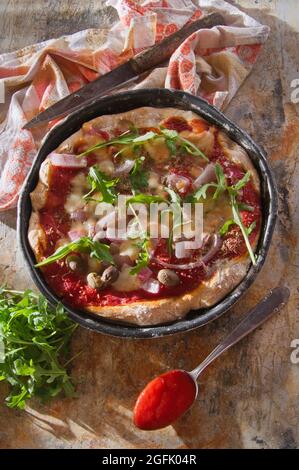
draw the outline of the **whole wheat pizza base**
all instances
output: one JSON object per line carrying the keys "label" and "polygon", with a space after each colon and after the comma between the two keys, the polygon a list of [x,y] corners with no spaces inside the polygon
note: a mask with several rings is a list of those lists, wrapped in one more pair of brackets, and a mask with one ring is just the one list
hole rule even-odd
{"label": "whole wheat pizza base", "polygon": [[[250,264],[250,257],[246,254],[229,259],[220,259],[215,262],[213,271],[209,277],[201,281],[197,287],[178,296],[146,300],[146,298],[121,305],[84,305],[84,311],[106,318],[143,326],[155,325],[174,321],[184,317],[191,310],[210,307],[216,304],[237,286],[245,276]],[[119,114],[102,116],[89,121],[104,131],[117,128],[126,130],[129,122],[138,127],[157,128],[161,122],[174,117],[182,117],[188,122],[199,117],[191,111],[185,111],[173,108],[157,108],[143,107]],[[47,245],[47,238],[40,220],[39,212],[45,207],[49,190],[49,177],[51,170],[51,163],[48,157],[41,165],[38,184],[31,194],[32,210],[29,226],[28,237],[32,249],[38,262],[42,260],[44,251]],[[224,133],[218,130],[216,137],[225,157],[245,171],[250,171],[252,184],[256,192],[260,195],[260,184],[258,175],[249,157],[243,148],[232,140]],[[72,152],[73,145],[82,137],[82,128],[61,144],[55,152],[62,153]],[[201,147],[200,141],[202,138],[202,148],[208,151],[205,147],[209,145],[209,137],[206,132],[201,132],[199,136],[199,147]],[[255,250],[259,236],[259,230],[252,244],[253,251]]]}

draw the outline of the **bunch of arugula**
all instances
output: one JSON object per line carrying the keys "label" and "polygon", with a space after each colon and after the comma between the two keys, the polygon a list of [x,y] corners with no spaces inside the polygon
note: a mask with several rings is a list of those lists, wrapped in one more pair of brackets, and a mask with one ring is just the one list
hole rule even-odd
{"label": "bunch of arugula", "polygon": [[225,192],[227,192],[229,197],[233,218],[226,221],[219,231],[221,236],[225,235],[233,224],[237,225],[240,229],[253,265],[256,265],[256,260],[249,240],[249,236],[256,226],[256,220],[247,228],[244,224],[239,210],[247,210],[252,211],[251,207],[243,204],[238,201],[239,192],[249,181],[251,177],[251,173],[248,170],[244,175],[235,185],[228,185],[227,180],[221,165],[217,162],[215,166],[215,171],[217,182],[213,182],[205,184],[199,188],[193,196],[193,200],[207,199],[207,190],[213,187],[214,191],[212,198],[216,199]]}
{"label": "bunch of arugula", "polygon": [[27,400],[34,396],[44,401],[56,396],[61,392],[68,396],[75,396],[74,387],[68,374],[66,368],[72,359],[68,359],[70,340],[77,325],[68,318],[61,304],[54,308],[50,307],[44,297],[36,294],[29,290],[23,291],[15,291],[1,287],[0,292],[0,380],[8,382],[12,388],[6,400],[7,406],[12,408],[16,407],[23,409]]}

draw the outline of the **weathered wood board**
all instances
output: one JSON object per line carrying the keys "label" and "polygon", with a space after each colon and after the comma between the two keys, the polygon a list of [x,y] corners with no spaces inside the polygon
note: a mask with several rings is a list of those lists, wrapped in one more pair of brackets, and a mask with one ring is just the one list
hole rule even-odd
{"label": "weathered wood board", "polygon": [[[73,349],[82,353],[74,365],[73,374],[78,383],[79,398],[71,400],[58,400],[44,407],[33,401],[26,413],[8,409],[2,404],[6,391],[5,384],[0,386],[0,448],[41,448],[136,448],[140,447],[161,448],[294,448],[299,446],[299,366],[290,362],[291,341],[299,336],[298,295],[298,206],[299,106],[290,102],[292,78],[299,78],[299,19],[296,0],[241,0],[234,2],[254,17],[271,26],[271,35],[252,73],[228,108],[227,114],[244,128],[266,149],[278,183],[280,203],[279,217],[272,246],[266,264],[254,285],[238,305],[217,321],[191,333],[161,339],[131,341],[108,337],[79,328],[73,343]],[[132,407],[137,394],[150,378],[170,368],[193,368],[235,324],[243,313],[261,299],[270,288],[285,283],[291,290],[291,300],[281,312],[210,367],[200,380],[199,398],[193,409],[172,427],[152,433],[137,431],[131,423]],[[101,0],[65,1],[2,0],[0,4],[0,52],[12,50],[37,41],[91,27],[109,26],[115,15],[114,10],[104,7]],[[16,210],[0,215],[0,281],[5,280],[13,287],[22,288],[32,285],[16,243]]]}

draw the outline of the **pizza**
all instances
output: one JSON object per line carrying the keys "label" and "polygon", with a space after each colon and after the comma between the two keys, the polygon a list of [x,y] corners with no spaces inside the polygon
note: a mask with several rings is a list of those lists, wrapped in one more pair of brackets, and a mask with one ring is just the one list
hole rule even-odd
{"label": "pizza", "polygon": [[[193,112],[172,108],[141,107],[124,113],[101,116],[87,122],[44,160],[40,167],[38,183],[31,194],[32,208],[28,235],[30,244],[36,259],[36,269],[40,269],[47,284],[61,301],[75,309],[117,321],[138,325],[155,325],[174,321],[183,317],[191,310],[212,307],[235,288],[245,276],[251,264],[255,264],[255,251],[259,238],[262,216],[259,177],[246,151],[219,128],[208,123]],[[193,244],[198,232],[190,230],[195,218],[195,206],[200,207],[202,222],[200,242]],[[151,214],[152,206],[160,204],[162,208],[154,222],[149,217],[140,221],[141,207]],[[180,213],[183,227],[189,224],[189,234],[177,233],[177,220],[174,208]],[[191,207],[187,224],[182,207],[186,204]],[[168,220],[168,227],[163,227],[163,220]],[[125,209],[120,211],[119,200]]]}

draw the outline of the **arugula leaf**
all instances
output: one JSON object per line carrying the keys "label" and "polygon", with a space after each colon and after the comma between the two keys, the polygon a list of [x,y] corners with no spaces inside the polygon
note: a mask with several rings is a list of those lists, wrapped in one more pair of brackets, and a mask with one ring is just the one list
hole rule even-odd
{"label": "arugula leaf", "polygon": [[211,188],[215,188],[214,194],[213,195],[213,199],[217,199],[227,188],[226,178],[221,165],[217,162],[215,165],[215,174],[217,179],[217,183],[207,183],[202,186],[195,192],[194,197],[196,199],[206,199],[207,197],[207,190]]}
{"label": "arugula leaf", "polygon": [[[0,290],[0,340],[4,345],[4,351],[3,360],[0,364],[0,379],[7,381],[10,385],[10,392],[6,400],[7,407],[23,409],[28,399],[35,396],[44,402],[62,392],[69,396],[75,396],[73,385],[62,361],[68,358],[71,335],[78,326],[69,319],[61,305],[54,308],[50,306],[45,298],[30,291],[20,291],[10,290],[3,287]],[[73,358],[67,360],[68,364]]]}
{"label": "arugula leaf", "polygon": [[182,148],[188,153],[195,156],[199,156],[203,158],[204,160],[209,161],[208,157],[195,145],[190,141],[180,136],[179,135],[178,139]]}
{"label": "arugula leaf", "polygon": [[176,153],[176,146],[175,142],[177,142],[186,152],[195,156],[199,156],[203,158],[204,160],[209,161],[208,157],[195,145],[192,142],[185,138],[181,137],[177,131],[163,128],[162,130],[161,128],[161,132],[166,138],[166,143],[172,155]]}
{"label": "arugula leaf", "polygon": [[[208,189],[213,187],[216,188],[215,192],[214,191],[214,195],[217,189],[218,187],[219,186],[215,183],[207,183],[202,186],[194,193],[193,198],[196,200],[202,199],[206,199],[207,197],[207,191]],[[214,196],[213,194],[213,198],[214,200]]]}
{"label": "arugula leaf", "polygon": [[132,239],[139,238],[147,238],[147,233],[145,228],[142,224],[142,222],[131,204],[129,204],[129,206],[133,215],[134,215],[134,219],[130,221],[130,222],[128,226],[128,232],[127,234],[128,238]]}
{"label": "arugula leaf", "polygon": [[150,131],[148,132],[135,138],[131,141],[136,144],[137,143],[139,144],[147,141],[157,137],[157,133],[153,132],[154,131]]}
{"label": "arugula leaf", "polygon": [[247,249],[251,259],[253,265],[256,265],[256,261],[255,254],[254,254],[248,237],[248,233],[246,228],[243,223],[241,218],[238,206],[238,203],[236,199],[237,192],[234,190],[229,190],[229,194],[232,210],[233,218],[235,222],[239,227],[243,236]]}
{"label": "arugula leaf", "polygon": [[90,200],[92,199],[91,195],[96,191],[101,193],[102,196],[100,201],[98,202],[102,202],[113,203],[117,196],[115,192],[115,187],[119,180],[120,179],[109,179],[103,172],[99,171],[95,165],[89,168],[89,173],[87,178],[89,183],[91,187],[90,191],[82,197],[86,200]]}
{"label": "arugula leaf", "polygon": [[173,189],[166,187],[165,186],[165,190],[170,196],[172,204],[173,203],[180,205],[181,201],[180,195],[176,193]]}
{"label": "arugula leaf", "polygon": [[151,195],[140,193],[141,194],[137,194],[128,199],[127,198],[126,204],[139,203],[149,204],[159,202],[167,202],[166,199],[162,198],[161,196]]}
{"label": "arugula leaf", "polygon": [[219,231],[219,234],[222,236],[224,236],[228,231],[231,226],[231,225],[235,225],[237,223],[232,219],[228,219],[222,226]]}
{"label": "arugula leaf", "polygon": [[177,148],[175,143],[172,139],[166,138],[165,141],[167,147],[169,151],[171,156],[177,155],[176,154]]}
{"label": "arugula leaf", "polygon": [[96,241],[91,240],[90,247],[90,256],[91,258],[95,258],[100,261],[105,261],[109,263],[114,264],[114,261],[112,256],[110,252],[110,248],[109,245],[107,245],[96,240]]}
{"label": "arugula leaf", "polygon": [[249,238],[248,237],[252,232],[256,226],[256,222],[255,220],[247,229],[243,223],[240,215],[238,202],[236,200],[236,195],[231,192],[229,194],[231,203],[233,218],[226,221],[220,229],[219,232],[220,235],[223,236],[227,233],[231,225],[238,225],[242,233],[249,255],[254,266],[256,263],[256,259],[250,244]]}
{"label": "arugula leaf", "polygon": [[215,165],[215,172],[217,180],[217,187],[215,192],[213,196],[213,199],[217,199],[227,188],[227,184],[225,174],[224,174],[222,166],[217,162]]}
{"label": "arugula leaf", "polygon": [[150,259],[150,255],[148,250],[149,246],[149,241],[148,239],[144,239],[143,241],[137,244],[140,248],[140,250],[137,261],[136,265],[130,270],[130,274],[133,275],[138,274],[141,270],[143,268],[147,266],[148,266]]}
{"label": "arugula leaf", "polygon": [[130,172],[129,177],[133,190],[137,191],[148,187],[148,172],[142,169],[143,163],[144,165],[145,158],[143,155],[135,160],[134,165],[131,171]]}
{"label": "arugula leaf", "polygon": [[239,202],[238,204],[239,210],[245,211],[252,212],[254,211],[254,207],[251,206],[247,204]]}
{"label": "arugula leaf", "polygon": [[64,246],[59,248],[51,255],[44,260],[35,265],[35,267],[41,267],[52,263],[64,258],[69,254],[73,252],[89,252],[90,256],[113,264],[113,258],[110,252],[109,245],[104,244],[98,241],[94,241],[89,237],[83,237],[78,240],[71,242]]}
{"label": "arugula leaf", "polygon": [[177,131],[168,129],[166,128],[162,128],[160,129],[162,134],[166,137],[170,139],[174,139],[178,137],[179,135]]}
{"label": "arugula leaf", "polygon": [[247,171],[245,174],[235,185],[231,186],[231,189],[235,191],[238,191],[244,187],[249,181],[251,177],[251,175],[250,171]]}
{"label": "arugula leaf", "polygon": [[250,235],[256,227],[257,224],[256,221],[253,221],[247,229],[246,227],[247,235]]}

